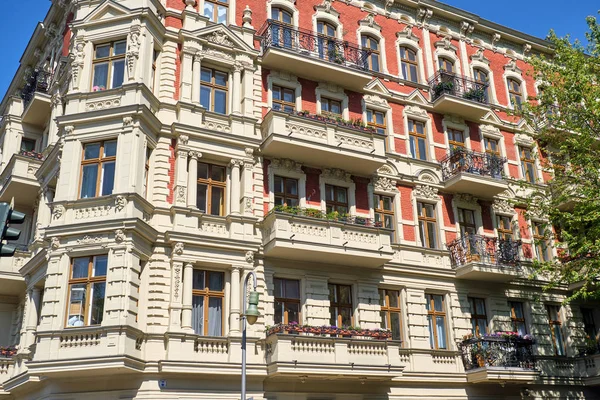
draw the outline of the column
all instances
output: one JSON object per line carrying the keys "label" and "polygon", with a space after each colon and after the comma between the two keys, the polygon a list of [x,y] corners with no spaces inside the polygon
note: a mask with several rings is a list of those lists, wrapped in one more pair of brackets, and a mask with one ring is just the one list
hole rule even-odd
{"label": "column", "polygon": [[243,268],[239,266],[233,266],[231,277],[231,295],[230,300],[231,304],[230,321],[229,323],[230,327],[230,333],[240,333],[240,305],[241,307],[240,298],[240,272]]}
{"label": "column", "polygon": [[429,31],[424,24],[422,31],[423,38],[424,55],[426,70],[427,77],[432,77],[435,72],[433,60]]}
{"label": "column", "polygon": [[190,263],[186,263],[184,266],[183,281],[183,292],[182,296],[183,300],[182,313],[182,328],[185,330],[192,330],[192,301],[193,279],[193,265]]}
{"label": "column", "polygon": [[177,152],[176,171],[176,186],[174,195],[175,199],[174,203],[178,206],[187,206],[187,188],[188,184],[187,173],[187,162],[188,152],[184,150],[179,150],[178,148]]}
{"label": "column", "polygon": [[[242,205],[243,203],[243,211],[242,209],[244,215],[253,215],[253,175],[254,160],[244,160],[244,167],[242,177],[243,187],[244,191]],[[252,149],[246,149],[247,155],[252,152]]]}
{"label": "column", "polygon": [[232,95],[232,114],[241,114],[240,108],[241,104],[241,93],[242,89],[241,82],[241,73],[242,65],[236,61],[233,66],[233,72]]}
{"label": "column", "polygon": [[192,102],[198,104],[200,103],[200,89],[201,83],[200,79],[201,75],[201,62],[203,55],[199,52],[197,52],[194,57],[193,64],[192,90]]}
{"label": "column", "polygon": [[189,49],[184,48],[182,57],[181,66],[181,86],[180,97],[182,101],[191,102],[192,98],[192,94],[193,54]]}
{"label": "column", "polygon": [[39,316],[40,299],[41,289],[37,287],[33,287],[29,292],[28,307],[27,314],[26,337],[24,348],[27,348],[33,344],[35,340],[35,332],[37,328],[37,324]]}
{"label": "column", "polygon": [[190,208],[197,208],[197,191],[198,167],[198,160],[201,156],[201,152],[191,151],[189,153],[188,178],[188,185],[187,190],[188,194],[187,199],[187,206]]}
{"label": "column", "polygon": [[243,164],[242,160],[233,159],[230,164],[231,168],[231,197],[230,195],[231,201],[230,206],[231,214],[240,215],[240,169]]}
{"label": "column", "polygon": [[171,299],[169,307],[170,314],[169,323],[169,331],[175,332],[181,330],[182,320],[181,309],[182,311],[182,284],[181,279],[183,266],[181,262],[175,261],[172,262],[171,281]]}
{"label": "column", "polygon": [[253,91],[254,83],[254,69],[250,67],[245,67],[244,72],[245,70],[243,86],[244,84],[244,96],[243,103],[244,115],[250,117],[254,117],[254,96],[253,98],[254,90]]}

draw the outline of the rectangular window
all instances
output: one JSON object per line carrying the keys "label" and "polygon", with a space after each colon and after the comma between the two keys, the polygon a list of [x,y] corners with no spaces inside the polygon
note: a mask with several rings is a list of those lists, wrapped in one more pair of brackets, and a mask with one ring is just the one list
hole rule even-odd
{"label": "rectangular window", "polygon": [[348,201],[347,188],[330,185],[325,186],[326,197],[325,195],[326,203],[326,213],[337,212],[340,214],[347,214],[349,209],[348,205]]}
{"label": "rectangular window", "polygon": [[401,340],[401,325],[400,291],[395,290],[379,289],[379,293],[380,299],[379,303],[381,307],[380,316],[381,314],[381,328],[390,330],[392,333],[392,340]]}
{"label": "rectangular window", "polygon": [[145,165],[144,172],[144,187],[143,189],[144,193],[144,197],[147,198],[148,192],[148,183],[150,168],[150,160],[152,152],[152,148],[148,147],[147,146],[146,151]]}
{"label": "rectangular window", "polygon": [[21,151],[27,152],[31,152],[35,151],[36,145],[36,140],[24,138],[22,138],[20,148]]}
{"label": "rectangular window", "polygon": [[521,167],[523,176],[527,182],[534,183],[536,182],[537,178],[536,170],[535,166],[535,162],[531,148],[521,147],[520,150]]}
{"label": "rectangular window", "polygon": [[527,334],[527,330],[524,312],[524,306],[522,302],[513,301],[509,301],[509,305],[511,309],[511,314],[512,330],[519,333],[522,337]]}
{"label": "rectangular window", "polygon": [[331,326],[343,327],[346,326],[352,326],[353,312],[351,286],[347,285],[332,284],[328,284],[330,307],[330,322]]}
{"label": "rectangular window", "polygon": [[418,67],[417,54],[414,50],[407,47],[401,47],[400,50],[402,77],[406,80],[414,82],[418,82]]}
{"label": "rectangular window", "polygon": [[411,154],[413,158],[427,161],[427,144],[425,128],[425,123],[418,121],[408,120],[408,128],[409,132],[410,148]]}
{"label": "rectangular window", "polygon": [[228,92],[228,81],[229,73],[209,68],[201,68],[201,80],[200,103],[206,110],[222,114],[227,114]]}
{"label": "rectangular window", "polygon": [[458,218],[461,237],[464,237],[468,235],[473,235],[477,234],[477,227],[475,221],[474,211],[466,209],[458,208]]}
{"label": "rectangular window", "polygon": [[469,297],[468,299],[470,307],[471,319],[472,331],[473,335],[478,336],[486,335],[488,328],[487,316],[486,313],[485,300],[480,298],[475,298]]}
{"label": "rectangular window", "polygon": [[223,311],[224,297],[224,273],[220,272],[199,270],[193,270],[192,299],[192,324],[194,332],[199,335],[212,336],[223,336],[223,321],[224,315]]}
{"label": "rectangular window", "polygon": [[600,351],[600,344],[598,341],[598,330],[595,321],[594,314],[594,310],[589,308],[581,308],[581,310],[584,326],[584,330],[586,334],[586,339],[588,339],[591,343],[595,343],[595,348]]}
{"label": "rectangular window", "polygon": [[546,262],[551,260],[550,249],[548,245],[548,241],[546,235],[546,230],[544,224],[540,222],[532,222],[533,237],[537,260],[541,262]]}
{"label": "rectangular window", "polygon": [[395,229],[394,224],[394,220],[393,197],[384,195],[374,194],[374,199],[375,211],[374,209],[375,222],[385,228],[390,229]]}
{"label": "rectangular window", "polygon": [[295,111],[295,106],[296,98],[294,89],[286,88],[274,85],[272,89],[272,106],[273,110],[286,112],[291,113]]}
{"label": "rectangular window", "polygon": [[435,214],[435,205],[421,202],[417,202],[417,208],[420,238],[423,247],[430,248],[437,248],[437,222]]}
{"label": "rectangular window", "polygon": [[491,155],[500,156],[500,151],[499,140],[495,139],[484,137],[484,143],[485,151],[486,153]]}
{"label": "rectangular window", "polygon": [[555,355],[563,356],[566,355],[563,336],[562,331],[562,324],[560,314],[560,306],[552,305],[546,305],[547,310],[548,314],[549,326],[551,331],[552,339]]}
{"label": "rectangular window", "polygon": [[203,15],[213,22],[221,24],[227,24],[228,5],[228,0],[204,0],[204,6]]}
{"label": "rectangular window", "polygon": [[69,296],[67,318],[67,327],[76,327],[101,324],[103,317],[105,297],[107,265],[108,255],[99,255],[95,256],[72,258],[71,263],[69,282]]}
{"label": "rectangular window", "polygon": [[158,58],[160,54],[159,50],[155,49],[153,51],[152,62],[152,66],[150,82],[150,88],[153,93],[156,86],[157,68],[157,64]]}
{"label": "rectangular window", "polygon": [[430,341],[430,345],[432,349],[447,349],[446,322],[445,302],[443,295],[426,294],[426,304]]}
{"label": "rectangular window", "polygon": [[367,125],[375,129],[376,133],[385,134],[386,132],[386,127],[385,116],[384,112],[367,109]]}
{"label": "rectangular window", "polygon": [[447,129],[449,145],[450,151],[452,155],[455,149],[465,149],[465,136],[463,131],[452,129]]}
{"label": "rectangular window", "polygon": [[299,205],[298,185],[298,181],[297,179],[275,176],[274,179],[274,202],[276,206],[286,206],[295,207]]}
{"label": "rectangular window", "polygon": [[212,215],[223,216],[225,212],[226,171],[225,167],[217,165],[202,163],[198,163],[197,199],[197,206],[200,211]]}
{"label": "rectangular window", "polygon": [[275,314],[274,318],[276,324],[301,323],[300,294],[300,281],[280,278],[274,278],[274,288]]}
{"label": "rectangular window", "polygon": [[501,240],[511,240],[513,237],[513,233],[511,225],[512,219],[511,217],[503,215],[496,215],[497,221],[498,238]]}
{"label": "rectangular window", "polygon": [[341,118],[342,114],[342,106],[340,101],[331,99],[325,97],[321,97],[321,114],[327,116],[334,118]]}
{"label": "rectangular window", "polygon": [[92,91],[102,91],[108,89],[116,88],[122,86],[124,80],[125,68],[126,39],[105,44],[97,45],[96,44],[93,63],[93,70]]}
{"label": "rectangular window", "polygon": [[83,157],[81,165],[81,183],[80,198],[88,198],[108,195],[112,194],[114,186],[114,179],[116,159],[117,141],[115,140],[100,142],[90,143],[84,144]]}

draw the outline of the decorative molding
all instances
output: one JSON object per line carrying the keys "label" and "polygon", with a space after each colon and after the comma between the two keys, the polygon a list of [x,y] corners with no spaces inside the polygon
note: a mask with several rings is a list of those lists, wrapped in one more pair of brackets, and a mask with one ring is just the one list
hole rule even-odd
{"label": "decorative molding", "polygon": [[396,187],[396,181],[388,178],[386,177],[375,177],[374,180],[374,189],[377,191],[391,192],[395,192],[397,190]]}
{"label": "decorative molding", "polygon": [[79,89],[79,83],[80,73],[85,63],[85,51],[86,41],[82,36],[74,35],[76,39],[73,47],[73,51],[69,54],[70,64],[71,66],[72,84],[73,89]]}
{"label": "decorative molding", "polygon": [[184,243],[180,242],[178,242],[174,245],[173,250],[173,252],[178,255],[182,255],[184,250]]}
{"label": "decorative molding", "polygon": [[438,189],[428,185],[416,185],[413,191],[413,195],[417,198],[432,200],[438,201],[439,199],[438,193]]}
{"label": "decorative molding", "polygon": [[493,50],[496,51],[497,49],[496,44],[500,41],[501,37],[501,35],[497,33],[494,33],[491,38],[491,45]]}
{"label": "decorative molding", "polygon": [[123,242],[126,238],[126,236],[123,230],[121,229],[117,229],[115,232],[115,239],[114,237],[115,242],[119,243]]}
{"label": "decorative molding", "polygon": [[121,211],[125,208],[128,202],[128,201],[126,197],[121,195],[117,195],[115,198],[115,207],[116,211],[120,212]]}
{"label": "decorative molding", "polygon": [[393,175],[395,174],[391,167],[387,165],[384,165],[377,169],[378,174],[382,174]]}
{"label": "decorative molding", "polygon": [[59,248],[60,246],[60,239],[57,237],[52,237],[50,243],[50,248],[55,250]]}
{"label": "decorative molding", "polygon": [[86,103],[86,111],[93,111],[97,110],[108,109],[120,106],[121,102],[122,101],[118,98],[115,98],[111,99],[105,99],[98,101],[90,101]]}
{"label": "decorative molding", "polygon": [[248,28],[253,28],[252,23],[252,16],[253,12],[252,11],[248,5],[247,4],[245,8],[243,11],[242,22],[243,20],[243,27]]}
{"label": "decorative molding", "polygon": [[412,29],[413,25],[408,23],[407,24],[403,30],[396,33],[396,37],[399,39],[406,39],[415,42],[415,44],[418,44],[420,40],[418,36],[414,34]]}
{"label": "decorative molding", "polygon": [[507,214],[512,215],[516,214],[516,212],[514,208],[507,200],[501,199],[496,199],[492,204],[492,208],[496,214]]}
{"label": "decorative molding", "polygon": [[457,203],[468,204],[478,206],[478,198],[470,194],[464,193],[458,193],[454,195],[453,200]]}
{"label": "decorative molding", "polygon": [[365,26],[376,29],[381,32],[382,27],[378,24],[375,21],[375,15],[373,12],[369,12],[363,19],[359,21],[359,25],[361,26]]}
{"label": "decorative molding", "polygon": [[418,106],[413,105],[409,105],[404,108],[404,113],[409,116],[412,116],[420,118],[429,118],[428,114],[426,110]]}
{"label": "decorative molding", "polygon": [[253,264],[255,259],[255,257],[254,252],[250,251],[247,251],[245,254],[245,261],[250,264]]}
{"label": "decorative molding", "polygon": [[325,168],[322,173],[322,177],[327,179],[327,178],[339,180],[348,182],[352,182],[351,175],[351,174],[341,169],[335,168]]}
{"label": "decorative molding", "polygon": [[87,235],[82,238],[78,239],[77,240],[77,244],[81,245],[82,244],[98,244],[102,242],[103,238],[100,236],[93,236]]}
{"label": "decorative molding", "polygon": [[141,24],[135,24],[131,26],[127,41],[127,46],[128,48],[126,54],[128,71],[129,73],[129,79],[130,81],[135,79],[135,73],[137,62],[139,58],[141,43]]}
{"label": "decorative molding", "polygon": [[187,145],[189,141],[189,136],[184,134],[180,134],[177,139],[178,146],[179,145]]}
{"label": "decorative molding", "polygon": [[379,96],[370,94],[367,94],[363,96],[365,103],[385,107],[389,107],[387,100]]}
{"label": "decorative molding", "polygon": [[472,61],[475,61],[483,63],[489,66],[490,64],[490,60],[485,57],[484,54],[484,49],[483,47],[479,47],[475,54],[472,55],[471,58]]}
{"label": "decorative molding", "polygon": [[285,170],[286,171],[302,173],[302,164],[298,163],[295,161],[288,159],[272,159],[271,162],[271,167],[275,169]]}
{"label": "decorative molding", "polygon": [[516,62],[517,60],[513,58],[503,67],[505,71],[508,71],[521,75],[522,73],[521,69],[518,68],[516,64]]}
{"label": "decorative molding", "polygon": [[500,138],[503,136],[502,135],[499,128],[495,126],[487,124],[484,124],[479,127],[482,134],[483,135],[491,136],[496,138]]}
{"label": "decorative molding", "polygon": [[64,134],[64,136],[68,136],[74,133],[75,127],[71,125],[66,125],[68,126],[64,126],[63,130]]}
{"label": "decorative molding", "polygon": [[466,21],[462,21],[460,27],[460,35],[461,39],[465,39],[467,35],[472,33],[474,30],[474,26],[468,22]]}
{"label": "decorative molding", "polygon": [[64,214],[66,210],[64,206],[59,204],[53,207],[53,209],[52,214],[54,219],[60,219]]}
{"label": "decorative molding", "polygon": [[211,43],[213,43],[222,46],[231,47],[235,47],[235,43],[229,38],[229,36],[224,30],[220,29],[213,32],[209,35],[206,36],[206,40]]}
{"label": "decorative molding", "polygon": [[125,127],[133,125],[133,117],[129,116],[125,116],[127,117],[123,117],[123,126],[125,126]]}
{"label": "decorative molding", "polygon": [[187,190],[186,186],[180,185],[177,188],[177,195],[176,200],[177,204],[185,204],[187,200],[187,193],[186,195]]}

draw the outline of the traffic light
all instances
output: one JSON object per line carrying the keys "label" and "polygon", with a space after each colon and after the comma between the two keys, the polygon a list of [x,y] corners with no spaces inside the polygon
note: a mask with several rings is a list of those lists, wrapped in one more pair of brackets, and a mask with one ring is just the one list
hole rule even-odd
{"label": "traffic light", "polygon": [[21,232],[20,230],[9,226],[11,224],[20,224],[24,222],[26,214],[13,210],[10,204],[5,202],[0,202],[0,231],[1,235],[0,242],[0,257],[12,257],[14,254],[16,249],[14,245],[6,244],[3,243],[4,240],[15,240],[19,239]]}

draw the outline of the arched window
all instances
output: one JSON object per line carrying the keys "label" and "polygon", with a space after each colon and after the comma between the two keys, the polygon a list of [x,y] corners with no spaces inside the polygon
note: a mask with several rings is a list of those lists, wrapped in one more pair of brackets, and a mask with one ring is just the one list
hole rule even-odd
{"label": "arched window", "polygon": [[417,56],[415,51],[408,47],[400,47],[401,70],[403,79],[414,82],[418,82],[418,65]]}
{"label": "arched window", "polygon": [[282,22],[280,23],[285,24],[292,25],[292,14],[286,10],[282,9],[283,8],[274,7],[271,11],[271,18],[275,21]]}
{"label": "arched window", "polygon": [[319,58],[326,58],[330,61],[340,64],[344,63],[344,54],[343,47],[338,45],[335,38],[336,30],[335,26],[325,21],[317,21],[318,45]]}
{"label": "arched window", "polygon": [[370,49],[371,53],[365,61],[365,68],[366,68],[372,71],[379,72],[380,70],[380,54],[379,41],[373,37],[368,35],[363,35],[361,38],[361,44],[363,48]]}
{"label": "arched window", "polygon": [[484,95],[483,99],[486,103],[489,102],[490,97],[489,78],[487,72],[481,69],[473,69],[475,82],[480,85],[477,85],[476,89],[480,89],[480,88],[484,90]]}
{"label": "arched window", "polygon": [[449,59],[444,57],[440,57],[439,60],[439,69],[440,71],[444,71],[450,73],[454,73],[454,63],[453,61]]}
{"label": "arched window", "polygon": [[507,82],[509,94],[510,102],[514,108],[520,109],[522,104],[523,98],[521,84],[518,80],[511,78],[507,78]]}
{"label": "arched window", "polygon": [[292,31],[293,23],[292,14],[285,9],[274,7],[271,11],[271,18],[274,22],[271,29],[272,36],[271,40],[273,45],[286,47],[291,49],[293,41],[293,29]]}

